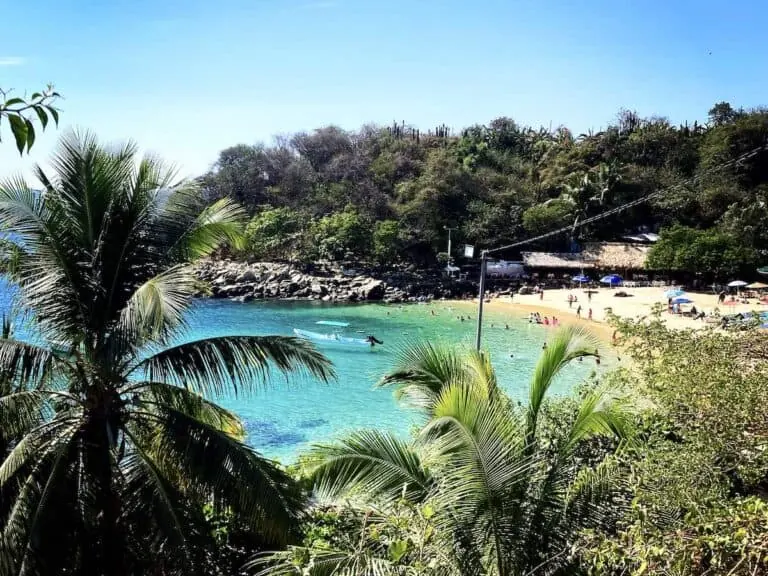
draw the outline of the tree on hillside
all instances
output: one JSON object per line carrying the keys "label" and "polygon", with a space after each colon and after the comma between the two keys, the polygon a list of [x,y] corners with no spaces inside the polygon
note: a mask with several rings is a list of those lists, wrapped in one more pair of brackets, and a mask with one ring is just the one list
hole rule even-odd
{"label": "tree on hillside", "polygon": [[20,154],[30,150],[34,144],[36,137],[35,124],[38,120],[43,130],[45,130],[50,118],[58,127],[59,115],[59,110],[54,104],[61,97],[50,84],[43,92],[35,92],[28,98],[13,96],[10,91],[0,89],[0,130],[4,119],[8,122],[16,143],[17,148]]}
{"label": "tree on hillside", "polygon": [[188,262],[211,253],[223,243],[240,244],[244,213],[227,198],[205,207],[195,187],[174,181],[173,173],[156,159],[139,159],[135,144],[105,149],[89,134],[64,137],[52,162],[53,172],[36,171],[45,192],[41,195],[19,180],[0,185],[0,228],[13,231],[22,257],[12,278],[18,288],[20,303],[34,314],[34,337],[26,341],[0,338],[0,373],[13,389],[0,399],[0,423],[4,437],[14,439],[0,467],[0,564],[3,574],[71,574],[108,575],[210,573],[208,561],[217,555],[202,508],[207,505],[219,512],[228,511],[262,543],[280,544],[291,540],[304,506],[303,494],[289,476],[244,443],[240,420],[209,399],[224,392],[246,394],[267,383],[273,369],[283,372],[306,370],[324,379],[332,375],[328,362],[306,342],[286,337],[228,336],[189,341],[185,339],[186,311],[199,286]]}
{"label": "tree on hillside", "polygon": [[[532,233],[560,227],[565,205],[571,202],[570,219],[596,214],[670,187],[674,191],[579,230],[579,240],[616,240],[639,229],[655,229],[680,224],[696,228],[750,229],[741,239],[759,251],[761,238],[768,235],[768,224],[747,208],[761,186],[768,185],[768,150],[724,170],[721,166],[768,142],[768,116],[764,109],[742,110],[721,103],[714,106],[710,122],[675,125],[662,116],[642,117],[625,109],[604,129],[575,136],[566,126],[551,129],[523,126],[506,117],[461,129],[454,137],[442,126],[437,137],[402,123],[388,127],[366,126],[355,132],[333,127],[277,138],[274,145],[236,147],[235,159],[222,157],[203,181],[210,198],[235,197],[254,214],[262,204],[293,209],[309,221],[344,211],[350,203],[367,224],[391,219],[399,221],[402,256],[405,261],[433,264],[444,247],[444,226],[458,227],[460,239],[481,247],[512,243]],[[536,249],[570,250],[570,238],[567,233],[530,247]]]}
{"label": "tree on hillside", "polygon": [[320,497],[352,498],[364,502],[377,514],[404,502],[432,518],[434,538],[449,559],[438,565],[407,564],[408,552],[417,552],[417,542],[403,542],[400,556],[377,556],[375,546],[364,556],[357,550],[290,550],[259,561],[268,568],[265,573],[286,574],[313,564],[335,574],[426,574],[499,575],[554,574],[568,565],[569,543],[578,530],[599,520],[610,507],[600,505],[611,484],[610,466],[606,460],[591,469],[577,454],[578,446],[591,437],[625,438],[629,433],[628,413],[618,398],[603,388],[590,392],[582,400],[573,419],[552,437],[545,432],[541,421],[548,392],[559,372],[572,361],[595,355],[595,342],[579,329],[566,328],[556,334],[540,357],[531,381],[527,406],[519,407],[499,387],[487,353],[468,352],[422,343],[403,352],[400,365],[381,382],[394,389],[399,400],[420,409],[426,419],[423,427],[411,442],[382,431],[359,431],[335,443],[316,448],[305,463],[315,470],[312,477]]}
{"label": "tree on hillside", "polygon": [[244,251],[248,257],[262,260],[281,259],[289,259],[293,257],[295,252],[302,240],[301,231],[302,225],[300,215],[290,208],[278,208],[264,207],[248,224],[245,231],[246,243]]}
{"label": "tree on hillside", "polygon": [[700,274],[705,277],[722,280],[728,280],[742,273],[751,271],[758,263],[758,254],[751,248],[740,242],[735,236],[716,229],[698,230],[678,225],[662,231],[658,242],[653,245],[648,256],[647,265],[650,269],[683,272],[690,274]]}

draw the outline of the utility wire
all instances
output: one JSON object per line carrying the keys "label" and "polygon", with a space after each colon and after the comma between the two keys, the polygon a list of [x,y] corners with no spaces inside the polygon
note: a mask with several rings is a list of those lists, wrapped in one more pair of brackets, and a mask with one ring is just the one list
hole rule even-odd
{"label": "utility wire", "polygon": [[489,254],[529,244],[537,241],[573,231],[588,224],[599,221],[626,210],[662,196],[670,192],[683,189],[693,184],[701,178],[738,164],[755,156],[760,152],[768,149],[768,141],[766,143],[734,159],[712,168],[683,182],[661,190],[650,193],[642,197],[585,219],[579,222],[578,220],[573,224],[533,237],[500,247],[484,250],[485,254]]}

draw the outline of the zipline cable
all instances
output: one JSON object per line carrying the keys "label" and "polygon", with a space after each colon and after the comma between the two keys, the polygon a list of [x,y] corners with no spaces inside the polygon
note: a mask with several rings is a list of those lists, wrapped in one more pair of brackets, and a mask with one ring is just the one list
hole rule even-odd
{"label": "zipline cable", "polygon": [[736,166],[768,149],[768,142],[765,143],[736,158],[709,169],[680,183],[648,194],[639,198],[580,221],[578,216],[573,224],[510,244],[495,248],[482,250],[481,257],[476,340],[476,350],[481,351],[483,303],[485,295],[485,280],[487,265],[487,256],[490,254],[522,246],[569,232],[572,233],[577,229],[589,224],[600,221],[629,209],[665,195],[671,192],[681,190],[691,186],[703,178],[725,169]]}

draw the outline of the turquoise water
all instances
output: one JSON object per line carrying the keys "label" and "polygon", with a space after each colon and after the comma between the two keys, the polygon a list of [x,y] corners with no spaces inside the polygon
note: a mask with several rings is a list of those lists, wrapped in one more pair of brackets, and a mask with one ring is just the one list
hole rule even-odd
{"label": "turquoise water", "polygon": [[[226,334],[292,334],[293,328],[329,333],[331,328],[316,325],[317,320],[344,321],[351,325],[342,333],[360,338],[372,333],[386,344],[373,350],[362,348],[345,348],[334,344],[319,347],[333,361],[337,376],[335,383],[323,384],[306,377],[275,377],[270,388],[245,397],[224,397],[217,400],[223,405],[239,414],[246,424],[249,443],[267,456],[288,462],[314,442],[328,441],[346,431],[362,428],[376,428],[406,434],[419,420],[418,415],[397,405],[390,390],[374,388],[375,382],[394,366],[398,349],[412,341],[426,339],[473,346],[476,326],[473,321],[461,322],[456,316],[470,314],[475,321],[475,311],[465,306],[453,308],[444,302],[425,305],[390,306],[373,304],[357,305],[332,305],[302,302],[244,303],[209,300],[199,302],[193,310],[189,339]],[[529,324],[526,319],[497,312],[486,315],[484,343],[490,351],[502,385],[512,397],[525,402],[528,382],[543,343],[551,329]],[[595,369],[593,361],[570,365],[553,387],[553,394],[567,394],[574,384],[587,378]]]}
{"label": "turquoise water", "polygon": [[[425,339],[472,346],[474,342],[476,312],[473,307],[437,302],[426,305],[389,306],[376,304],[336,305],[305,302],[276,302],[238,303],[220,300],[200,300],[195,303],[189,317],[190,328],[181,340],[189,340],[222,335],[292,335],[293,328],[332,333],[333,327],[316,325],[317,320],[343,321],[351,325],[343,330],[344,335],[362,338],[372,333],[386,344],[374,349],[328,345],[319,347],[333,363],[337,376],[336,381],[325,384],[305,376],[290,375],[286,378],[275,372],[269,386],[245,396],[226,396],[214,399],[243,418],[248,433],[247,442],[266,456],[289,462],[313,443],[331,440],[346,431],[362,428],[389,430],[405,436],[419,420],[419,415],[396,405],[391,390],[374,388],[374,384],[395,365],[397,350],[411,342]],[[512,397],[525,403],[529,378],[550,328],[530,324],[520,316],[491,311],[486,317],[483,345],[489,349],[501,383]],[[553,394],[567,394],[575,384],[588,378],[596,366],[589,361],[568,366],[553,387]],[[0,308],[8,309],[9,290],[0,279]],[[469,314],[473,319],[461,322],[457,316]],[[29,338],[22,328],[16,336]]]}

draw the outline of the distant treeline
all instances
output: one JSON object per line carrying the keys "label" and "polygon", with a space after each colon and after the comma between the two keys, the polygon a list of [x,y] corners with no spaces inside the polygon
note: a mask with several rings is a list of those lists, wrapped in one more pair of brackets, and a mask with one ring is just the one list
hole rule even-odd
{"label": "distant treeline", "polygon": [[[253,212],[247,256],[258,258],[397,260],[422,264],[444,259],[447,237],[446,227],[457,228],[453,233],[454,247],[463,241],[483,248],[503,245],[564,226],[658,190],[685,183],[682,188],[603,221],[535,245],[531,249],[570,250],[574,244],[590,240],[613,240],[640,230],[663,231],[677,225],[677,238],[691,238],[679,232],[679,226],[710,231],[714,241],[744,248],[739,265],[751,266],[768,244],[768,153],[764,151],[738,166],[713,172],[714,168],[768,141],[768,110],[738,110],[723,101],[710,109],[708,122],[675,126],[662,117],[641,118],[634,112],[623,110],[604,131],[574,135],[566,126],[553,130],[520,126],[508,117],[453,133],[446,125],[423,131],[401,122],[388,127],[366,126],[353,133],[331,126],[276,139],[273,145],[239,145],[223,150],[212,170],[200,178],[208,198],[231,196]],[[697,259],[678,258],[668,263],[671,268]]]}

